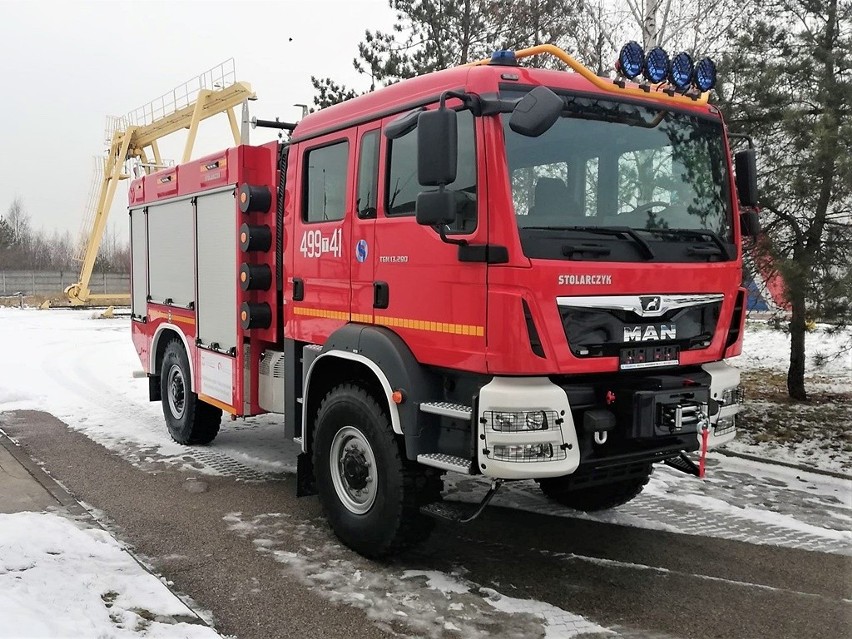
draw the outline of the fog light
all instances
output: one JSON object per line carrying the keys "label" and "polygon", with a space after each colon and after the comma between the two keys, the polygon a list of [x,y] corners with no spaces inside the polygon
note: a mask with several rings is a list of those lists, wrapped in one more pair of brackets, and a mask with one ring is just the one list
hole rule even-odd
{"label": "fog light", "polygon": [[539,444],[511,445],[493,445],[493,458],[506,461],[542,461],[551,459],[555,455],[552,443],[541,443]]}
{"label": "fog light", "polygon": [[714,435],[719,436],[727,434],[735,430],[736,426],[736,416],[731,416],[729,417],[719,419],[714,426]]}

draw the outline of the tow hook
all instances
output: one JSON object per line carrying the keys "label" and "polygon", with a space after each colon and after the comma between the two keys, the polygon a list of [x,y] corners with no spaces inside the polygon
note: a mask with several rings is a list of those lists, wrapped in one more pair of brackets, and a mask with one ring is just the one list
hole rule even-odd
{"label": "tow hook", "polygon": [[481,515],[502,485],[504,480],[500,479],[495,479],[491,481],[491,486],[477,507],[471,512],[467,504],[456,502],[437,501],[420,508],[421,513],[439,519],[447,520],[456,523],[466,524],[474,520]]}

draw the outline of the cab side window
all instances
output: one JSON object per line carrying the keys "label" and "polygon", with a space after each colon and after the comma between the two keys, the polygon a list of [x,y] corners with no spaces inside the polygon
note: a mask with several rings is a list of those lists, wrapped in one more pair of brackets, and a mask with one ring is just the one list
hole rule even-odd
{"label": "cab side window", "polygon": [[341,141],[330,145],[309,150],[305,155],[306,176],[305,183],[305,193],[302,216],[305,223],[341,220],[345,217],[347,170],[349,145],[347,141]]}
{"label": "cab side window", "polygon": [[[419,184],[417,176],[417,129],[397,139],[389,142],[389,152],[387,189],[385,203],[387,216],[414,215],[417,196],[420,192],[437,190],[437,187],[423,187]],[[460,111],[458,115],[458,166],[456,180],[446,188],[455,192],[456,206],[456,219],[449,227],[450,232],[461,233],[473,233],[477,224],[476,201],[477,189],[476,172],[477,172],[473,115],[468,111]]]}
{"label": "cab side window", "polygon": [[378,178],[379,143],[379,129],[365,133],[361,139],[359,154],[358,175],[358,186],[356,206],[358,217],[363,219],[376,217]]}

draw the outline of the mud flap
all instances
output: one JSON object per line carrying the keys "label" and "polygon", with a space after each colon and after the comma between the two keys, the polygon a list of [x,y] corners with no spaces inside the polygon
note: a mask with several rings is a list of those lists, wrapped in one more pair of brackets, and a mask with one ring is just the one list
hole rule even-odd
{"label": "mud flap", "polygon": [[302,453],[297,456],[297,477],[296,496],[299,497],[309,496],[317,494],[316,484],[314,474],[314,470],[311,455],[308,453]]}

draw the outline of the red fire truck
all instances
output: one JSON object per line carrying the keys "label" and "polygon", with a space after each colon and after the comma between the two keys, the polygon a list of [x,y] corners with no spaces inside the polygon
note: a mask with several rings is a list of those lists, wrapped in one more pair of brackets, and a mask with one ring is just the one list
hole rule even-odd
{"label": "red fire truck", "polygon": [[[739,372],[723,361],[741,351],[745,298],[741,282],[743,237],[756,233],[754,155],[750,149],[736,155],[736,178],[723,117],[702,92],[712,68],[658,56],[660,52],[623,51],[617,80],[598,77],[556,47],[543,46],[407,80],[309,115],[291,129],[289,141],[240,146],[137,179],[131,184],[129,209],[132,235],[132,337],[150,382],[150,400],[161,400],[170,435],[181,444],[211,444],[225,412],[235,418],[280,413],[283,435],[299,441],[298,494],[318,493],[332,528],[343,542],[367,556],[383,556],[426,537],[434,515],[454,511],[440,500],[445,471],[490,478],[489,498],[505,480],[536,479],[547,496],[574,509],[595,510],[622,504],[641,492],[657,461],[692,470],[691,453],[732,439],[740,403]],[[523,67],[519,60],[537,54],[558,56],[571,71]]]}

